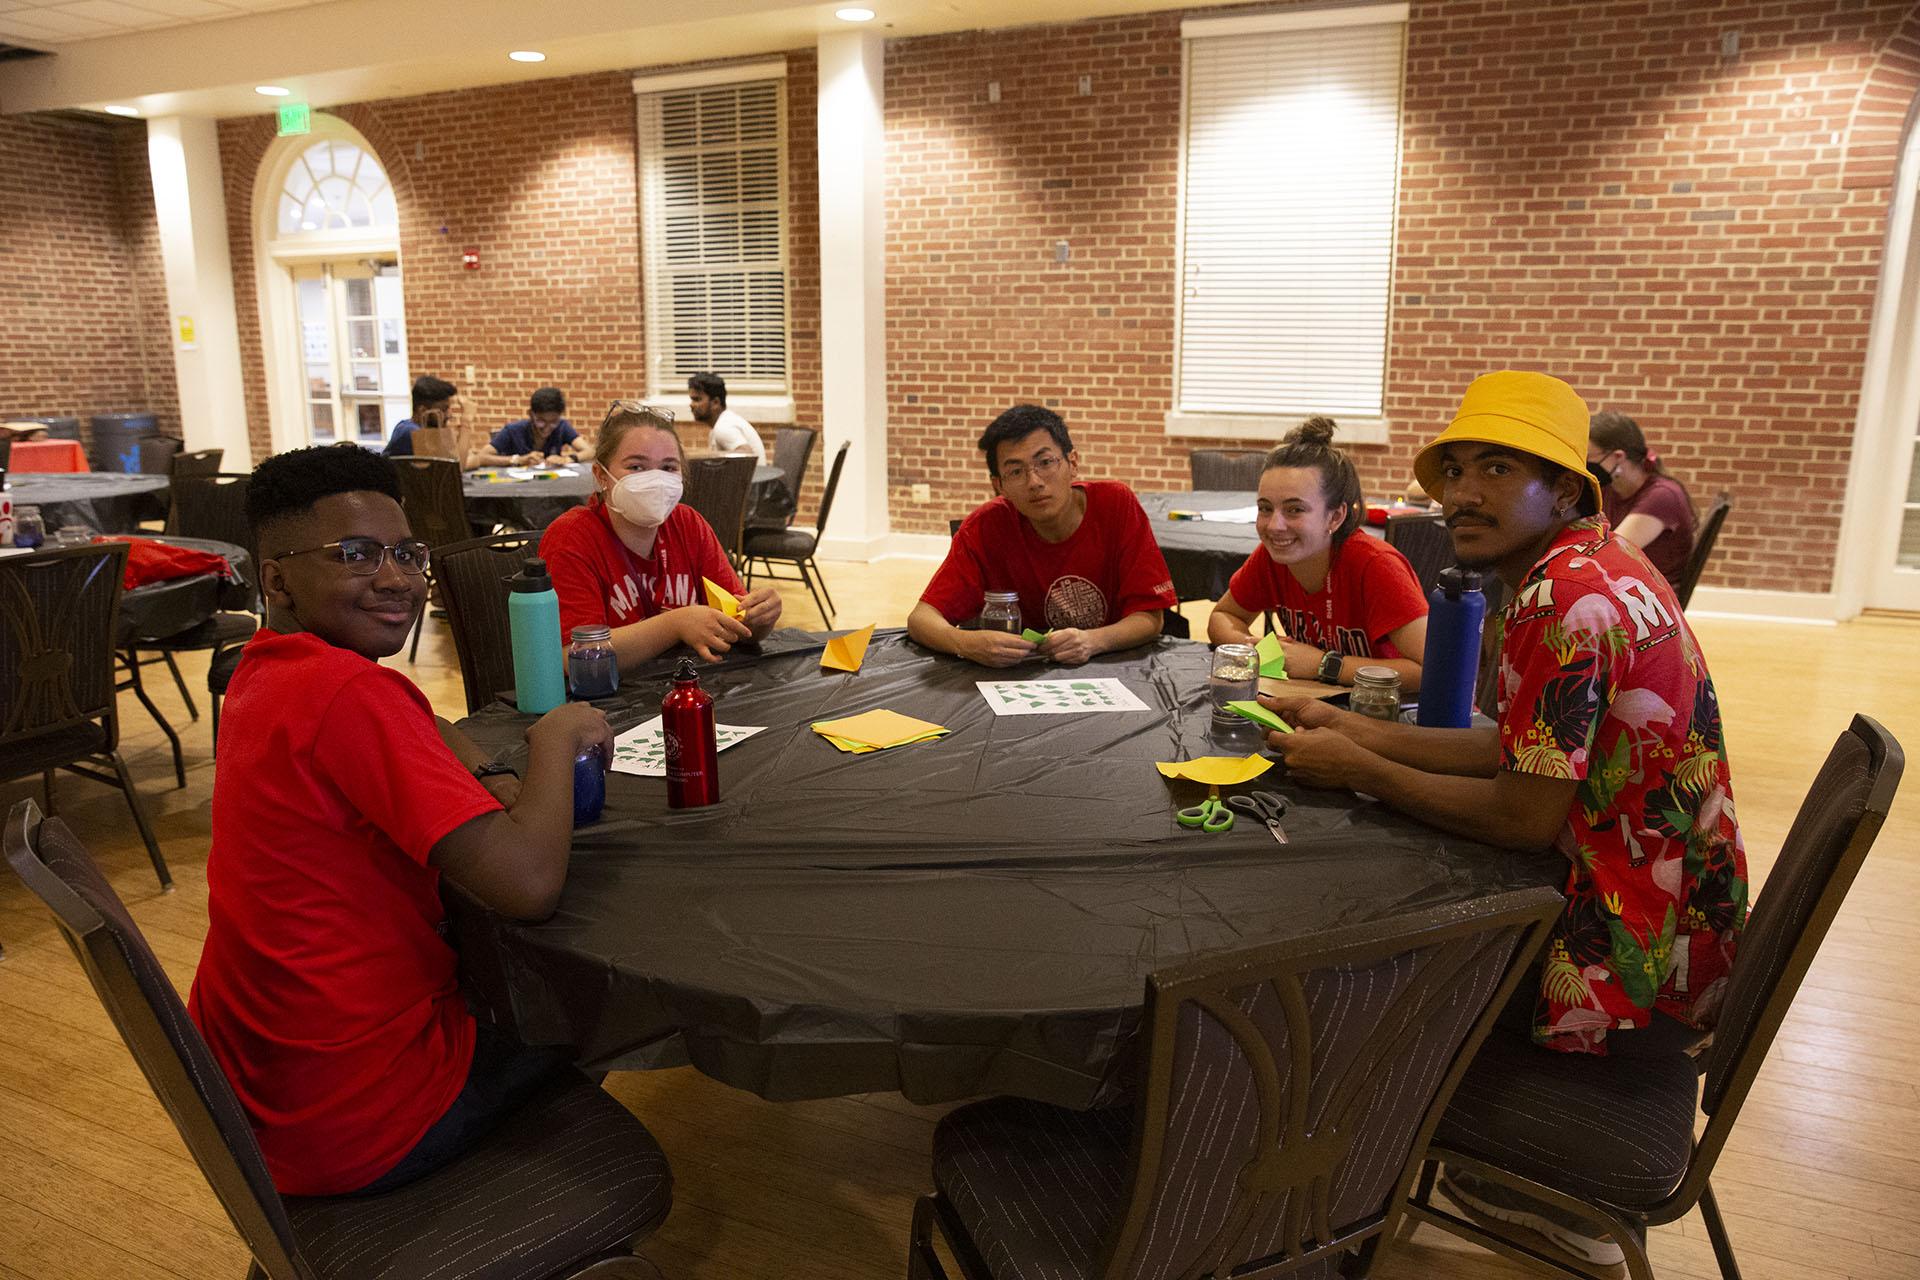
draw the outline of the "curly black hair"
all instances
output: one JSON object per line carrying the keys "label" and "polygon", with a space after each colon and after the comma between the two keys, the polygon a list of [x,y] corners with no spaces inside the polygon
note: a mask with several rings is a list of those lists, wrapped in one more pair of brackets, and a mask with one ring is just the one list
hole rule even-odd
{"label": "curly black hair", "polygon": [[276,521],[305,513],[320,499],[338,493],[365,491],[380,493],[398,502],[401,496],[393,464],[384,456],[351,443],[302,448],[271,456],[256,466],[247,489],[246,517],[257,543],[265,529]]}
{"label": "curly black hair", "polygon": [[989,474],[997,475],[997,446],[1002,443],[1016,443],[1035,431],[1045,430],[1063,454],[1072,453],[1073,447],[1065,422],[1059,414],[1045,407],[1025,403],[1014,405],[1000,415],[987,427],[978,440]]}

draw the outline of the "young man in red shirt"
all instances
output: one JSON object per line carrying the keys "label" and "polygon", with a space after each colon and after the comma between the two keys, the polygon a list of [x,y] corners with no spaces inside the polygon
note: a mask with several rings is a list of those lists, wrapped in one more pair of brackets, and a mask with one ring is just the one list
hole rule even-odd
{"label": "young man in red shirt", "polygon": [[[1601,516],[1597,480],[1586,471],[1588,410],[1568,385],[1547,375],[1509,371],[1487,375],[1471,385],[1452,424],[1416,458],[1416,476],[1443,507],[1460,562],[1498,572],[1514,594],[1500,621],[1497,727],[1442,730],[1369,720],[1305,699],[1264,699],[1300,730],[1269,738],[1295,778],[1313,785],[1351,787],[1443,828],[1509,848],[1556,848],[1567,858],[1566,903],[1535,982],[1501,1020],[1545,1049],[1582,1054],[1669,1056],[1696,1044],[1714,1022],[1746,914],[1747,874],[1716,693],[1704,659],[1666,579]],[[1479,1179],[1449,1171],[1449,1189],[1476,1211],[1531,1226],[1588,1262],[1618,1263],[1622,1251],[1582,1222]]]}
{"label": "young man in red shirt", "polygon": [[[1120,482],[1078,480],[1078,459],[1061,416],[1037,405],[1016,405],[998,417],[979,439],[996,497],[971,513],[955,535],[948,555],[908,617],[908,633],[918,643],[987,666],[1008,667],[1036,654],[1074,666],[1102,653],[1144,644],[1160,635],[1163,611],[1178,604],[1169,572],[1138,499]],[[1038,645],[1006,632],[962,629],[958,624],[979,616],[985,591],[1017,591],[1024,628],[1049,633]]]}
{"label": "young man in red shirt", "polygon": [[580,702],[559,707],[529,728],[525,787],[433,712],[416,685],[377,660],[400,650],[426,595],[427,546],[411,537],[390,461],[352,445],[303,449],[267,459],[254,473],[246,502],[259,553],[269,623],[248,644],[227,693],[212,808],[208,931],[189,1010],[247,1111],[277,1188],[301,1196],[383,1191],[422,1176],[466,1150],[568,1064],[562,1050],[529,1048],[473,1019],[461,997],[438,889],[442,874],[499,913],[532,920],[551,914],[566,874],[571,839],[574,758],[590,746],[611,754],[611,734],[603,714]]}

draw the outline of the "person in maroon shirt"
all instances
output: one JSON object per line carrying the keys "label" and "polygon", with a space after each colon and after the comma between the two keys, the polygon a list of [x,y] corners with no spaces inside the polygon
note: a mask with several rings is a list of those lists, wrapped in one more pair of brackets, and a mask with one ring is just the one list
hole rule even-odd
{"label": "person in maroon shirt", "polygon": [[388,1191],[453,1160],[570,1065],[565,1050],[529,1047],[475,1020],[463,1002],[439,891],[442,875],[498,913],[535,921],[552,913],[566,875],[571,841],[574,761],[583,750],[613,746],[605,715],[583,702],[560,706],[529,727],[526,786],[433,712],[413,682],[378,660],[400,650],[426,597],[427,546],[412,538],[390,461],[350,444],[299,450],[269,458],[253,472],[246,507],[258,548],[268,624],[248,643],[228,691],[212,805],[212,846],[207,866],[209,925],[188,1008],[251,1120],[275,1186],[292,1195]]}
{"label": "person in maroon shirt", "polygon": [[[908,617],[908,633],[917,643],[988,666],[1007,667],[1037,655],[1065,664],[1078,665],[1099,654],[1145,643],[1160,635],[1163,611],[1178,604],[1169,572],[1138,499],[1122,483],[1078,480],[1078,457],[1061,416],[1038,405],[1017,405],[996,418],[979,440],[996,497],[973,512],[958,528],[948,555]],[[1019,597],[1024,628],[1047,633],[1038,644],[1007,632],[963,629],[959,624],[979,616],[985,591],[1014,591]]]}
{"label": "person in maroon shirt", "polygon": [[1671,585],[1678,586],[1695,543],[1696,513],[1685,487],[1665,470],[1657,455],[1649,447],[1638,423],[1618,410],[1594,413],[1589,426],[1588,467],[1603,487],[1603,511],[1616,536],[1640,548]]}

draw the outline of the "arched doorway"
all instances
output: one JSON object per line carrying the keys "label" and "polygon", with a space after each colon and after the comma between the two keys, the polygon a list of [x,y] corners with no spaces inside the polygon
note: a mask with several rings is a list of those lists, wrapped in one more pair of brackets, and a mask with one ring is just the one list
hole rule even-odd
{"label": "arched doorway", "polygon": [[367,140],[340,118],[316,113],[309,135],[278,139],[264,157],[255,182],[253,215],[271,430],[275,450],[347,440],[378,447],[393,424],[409,413],[407,341],[400,267],[397,205],[389,176]]}

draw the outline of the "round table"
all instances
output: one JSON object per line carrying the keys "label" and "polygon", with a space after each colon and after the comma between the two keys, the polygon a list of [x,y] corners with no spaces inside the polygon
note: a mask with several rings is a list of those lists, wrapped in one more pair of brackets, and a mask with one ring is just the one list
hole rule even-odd
{"label": "round table", "polygon": [[[1260,749],[1255,730],[1210,737],[1206,645],[1167,641],[1070,670],[1039,665],[995,673],[917,648],[898,632],[879,633],[853,675],[819,668],[819,639],[775,653],[738,655],[701,673],[722,725],[767,727],[719,756],[722,802],[704,810],[668,810],[663,779],[609,774],[603,820],[577,831],[565,889],[554,917],[539,924],[506,921],[467,903],[455,910],[465,974],[492,1012],[530,1042],[568,1044],[596,1068],[696,1065],[713,1078],[776,1100],[895,1090],[922,1104],[1003,1092],[1079,1108],[1124,1097],[1128,1055],[1148,973],[1195,952],[1305,932],[1565,878],[1559,855],[1502,851],[1429,829],[1369,800],[1290,787],[1278,768],[1249,785],[1289,796],[1286,847],[1250,821],[1218,835],[1179,828],[1174,812],[1205,797],[1200,785],[1163,780],[1153,762]],[[1118,678],[1148,705],[1148,712],[996,717],[974,686],[978,680]],[[883,707],[950,727],[947,737],[868,755],[844,755],[809,729],[811,722]],[[655,716],[673,663],[662,660],[623,679],[621,697],[603,703],[618,733]],[[484,748],[514,760],[529,719],[498,703],[461,724]]]}
{"label": "round table", "polygon": [[28,505],[38,506],[49,542],[60,527],[83,525],[98,533],[128,533],[137,527],[140,497],[168,489],[169,481],[165,475],[109,473],[103,472],[76,474],[30,473],[9,476],[15,509]]}
{"label": "round table", "polygon": [[[510,479],[505,470],[484,470],[465,473],[463,486],[469,517],[482,524],[499,524],[522,530],[543,530],[566,511],[585,502],[595,489],[590,463],[576,463],[571,468],[576,474],[524,479]],[[785,471],[777,466],[758,464],[753,478],[754,494],[749,510],[758,510],[763,494],[784,486]]]}
{"label": "round table", "polygon": [[1232,575],[1259,545],[1254,524],[1195,520],[1172,520],[1168,511],[1221,511],[1252,508],[1258,500],[1255,493],[1234,491],[1195,491],[1187,492],[1143,492],[1138,495],[1169,568],[1179,600],[1218,600],[1226,591]]}
{"label": "round table", "polygon": [[169,536],[152,540],[208,552],[224,557],[235,573],[231,580],[215,574],[200,574],[147,584],[122,593],[116,633],[120,647],[136,640],[153,641],[175,636],[202,624],[220,610],[248,611],[253,603],[251,558],[241,546],[214,540]]}

